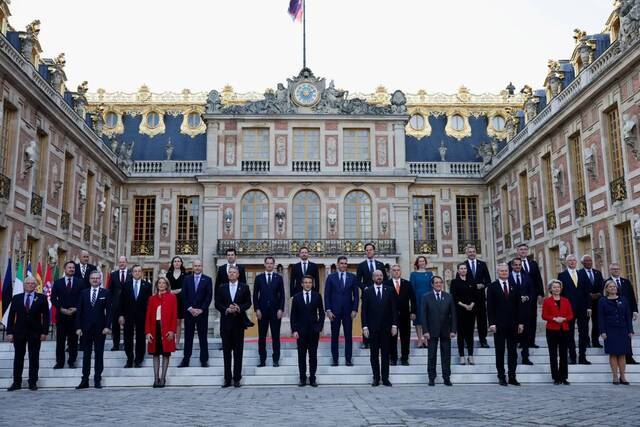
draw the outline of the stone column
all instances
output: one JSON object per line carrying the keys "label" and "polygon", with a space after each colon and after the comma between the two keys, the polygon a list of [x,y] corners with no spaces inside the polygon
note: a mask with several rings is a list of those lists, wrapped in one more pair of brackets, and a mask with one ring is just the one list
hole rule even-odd
{"label": "stone column", "polygon": [[412,271],[410,255],[411,255],[411,250],[410,246],[411,236],[410,224],[412,224],[410,216],[409,204],[394,204],[394,224],[396,248],[398,255],[398,263],[405,274]]}
{"label": "stone column", "polygon": [[206,156],[207,162],[207,169],[209,170],[218,168],[218,153],[219,145],[218,147],[219,131],[219,123],[214,121],[207,122],[207,152]]}
{"label": "stone column", "polygon": [[395,160],[396,164],[395,169],[406,169],[405,150],[405,127],[403,123],[394,123],[393,126],[394,144]]}

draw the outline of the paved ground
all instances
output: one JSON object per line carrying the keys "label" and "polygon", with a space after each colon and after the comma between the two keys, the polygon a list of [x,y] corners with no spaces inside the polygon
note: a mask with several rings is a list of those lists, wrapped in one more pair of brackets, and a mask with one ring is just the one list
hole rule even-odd
{"label": "paved ground", "polygon": [[139,388],[90,390],[42,390],[35,392],[24,390],[11,393],[0,391],[0,425],[16,425],[16,419],[31,425],[155,425],[208,425],[223,426],[227,425],[334,426],[379,426],[442,425],[469,426],[527,426],[532,425],[555,426],[640,426],[640,385],[624,386],[569,386],[535,385],[502,388],[496,385],[455,386],[449,387],[320,387],[316,389],[292,387],[244,387],[240,389],[201,388],[183,388],[147,389]]}

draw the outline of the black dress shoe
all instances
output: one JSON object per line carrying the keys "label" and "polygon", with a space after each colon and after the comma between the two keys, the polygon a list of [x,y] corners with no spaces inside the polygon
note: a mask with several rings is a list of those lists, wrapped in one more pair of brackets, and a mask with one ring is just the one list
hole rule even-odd
{"label": "black dress shoe", "polygon": [[266,365],[266,363],[264,362],[260,362],[257,366],[258,368],[265,367]]}
{"label": "black dress shoe", "polygon": [[142,362],[135,362],[134,364],[135,368],[141,368],[142,366]]}
{"label": "black dress shoe", "polygon": [[339,366],[339,365],[338,361],[333,361],[331,364],[331,366]]}
{"label": "black dress shoe", "polygon": [[523,359],[522,364],[525,365],[530,365],[528,366],[534,365],[533,362],[532,362],[528,359]]}
{"label": "black dress shoe", "polygon": [[562,380],[564,381],[561,381],[562,385],[570,385],[570,382],[566,380]]}
{"label": "black dress shoe", "polygon": [[68,362],[68,364],[69,368],[74,369],[76,368],[75,364],[75,360],[74,362]]}
{"label": "black dress shoe", "polygon": [[490,348],[490,347],[487,342],[481,342],[480,344],[481,348]]}
{"label": "black dress shoe", "polygon": [[499,378],[499,385],[502,386],[507,386],[508,384],[505,378]]}
{"label": "black dress shoe", "polygon": [[401,363],[401,365],[405,366],[409,366],[409,361],[407,360],[402,360]]}
{"label": "black dress shoe", "polygon": [[345,364],[345,365],[350,367],[354,365],[353,364],[352,361],[347,361]]}
{"label": "black dress shoe", "polygon": [[160,378],[159,384],[159,388],[164,388],[166,384],[166,378],[162,378],[161,380]]}
{"label": "black dress shoe", "polygon": [[233,386],[236,388],[240,388],[241,386],[241,385],[240,381],[234,381]]}
{"label": "black dress shoe", "polygon": [[35,384],[29,384],[28,389],[29,387],[29,390],[33,391],[37,391],[38,389],[37,385]]}
{"label": "black dress shoe", "polygon": [[159,381],[157,378],[156,381],[155,379],[152,387],[155,388],[159,388]]}
{"label": "black dress shoe", "polygon": [[124,366],[124,368],[133,368],[133,362],[127,361]]}
{"label": "black dress shoe", "polygon": [[374,379],[371,384],[372,387],[376,387],[380,385],[380,380],[378,379]]}
{"label": "black dress shoe", "polygon": [[561,385],[562,383],[563,382],[557,380],[552,383],[555,385]]}
{"label": "black dress shoe", "polygon": [[273,362],[273,367],[279,367],[279,363],[280,362],[277,361]]}
{"label": "black dress shoe", "polygon": [[384,386],[391,387],[392,385],[392,383],[388,380],[383,380],[382,383]]}
{"label": "black dress shoe", "polygon": [[111,351],[120,351],[119,347],[115,346],[111,348]]}
{"label": "black dress shoe", "polygon": [[307,383],[306,378],[304,379],[300,379],[299,383],[298,384],[299,387],[303,387],[306,386]]}
{"label": "black dress shoe", "polygon": [[579,361],[579,364],[584,365],[591,365],[591,362],[589,361],[585,358],[581,358]]}
{"label": "black dress shoe", "polygon": [[627,356],[626,360],[626,364],[631,365],[635,365],[639,363],[633,358],[634,357],[629,356]]}
{"label": "black dress shoe", "polygon": [[221,387],[222,388],[226,388],[231,387],[232,384],[231,381],[226,381],[226,383],[225,381]]}
{"label": "black dress shoe", "polygon": [[508,380],[508,384],[516,386],[520,386],[520,384],[517,380],[516,378],[511,378]]}
{"label": "black dress shoe", "polygon": [[447,386],[452,386],[452,384],[450,380],[451,379],[445,379],[444,381],[444,385]]}
{"label": "black dress shoe", "polygon": [[102,389],[101,380],[95,380],[94,385],[95,388],[98,389]]}
{"label": "black dress shoe", "polygon": [[60,369],[64,368],[64,364],[60,364],[56,363],[53,367],[53,369]]}
{"label": "black dress shoe", "polygon": [[429,380],[428,385],[432,387],[435,386],[435,381],[433,380]]}
{"label": "black dress shoe", "polygon": [[313,379],[309,381],[309,385],[312,387],[318,387],[318,385],[315,379]]}
{"label": "black dress shoe", "polygon": [[603,347],[602,345],[598,343],[598,344],[593,345],[592,347],[595,348],[603,348]]}
{"label": "black dress shoe", "polygon": [[363,349],[369,349],[369,344],[362,343],[364,344],[361,344],[360,348]]}
{"label": "black dress shoe", "polygon": [[631,384],[627,381],[620,380],[620,384],[625,385],[629,385]]}
{"label": "black dress shoe", "polygon": [[207,362],[201,362],[201,367],[206,368],[210,367],[209,366],[209,363]]}
{"label": "black dress shoe", "polygon": [[536,344],[533,344],[528,347],[530,348],[536,348],[536,349],[540,348],[540,346]]}
{"label": "black dress shoe", "polygon": [[88,380],[82,380],[80,384],[75,388],[78,389],[84,389],[89,388],[89,385]]}
{"label": "black dress shoe", "polygon": [[389,362],[390,366],[397,366],[397,361],[393,360]]}
{"label": "black dress shoe", "polygon": [[574,359],[570,359],[569,364],[570,365],[574,365],[576,364],[576,360]]}
{"label": "black dress shoe", "polygon": [[177,367],[180,368],[190,367],[189,366],[189,361],[183,359]]}
{"label": "black dress shoe", "polygon": [[9,387],[7,389],[8,393],[9,392],[17,390],[20,390],[22,388],[21,384],[14,383]]}

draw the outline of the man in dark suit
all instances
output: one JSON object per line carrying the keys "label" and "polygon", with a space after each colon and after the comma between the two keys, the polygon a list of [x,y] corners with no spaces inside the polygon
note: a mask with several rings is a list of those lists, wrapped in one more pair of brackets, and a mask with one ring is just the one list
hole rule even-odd
{"label": "man in dark suit", "polygon": [[[233,382],[234,387],[241,387],[242,366],[244,339],[244,332],[247,325],[246,321],[246,312],[251,306],[251,296],[249,287],[244,283],[238,282],[239,270],[237,266],[231,266],[228,271],[229,282],[221,285],[218,289],[215,298],[215,307],[220,313],[220,333],[223,347],[224,369],[224,379],[223,388],[230,387]],[[231,366],[231,359],[233,355],[233,376]]]}
{"label": "man in dark suit", "polygon": [[14,344],[13,382],[7,391],[22,389],[22,376],[25,356],[27,348],[29,353],[29,376],[28,385],[30,390],[37,390],[37,386],[39,366],[39,356],[41,344],[47,337],[49,326],[49,309],[46,296],[35,292],[37,283],[33,276],[27,276],[23,282],[24,292],[13,296],[10,303],[6,332],[8,341]]}
{"label": "man in dark suit", "polygon": [[[530,304],[530,312],[528,322],[533,325],[537,325],[537,315],[538,311],[537,307],[542,305],[545,294],[545,287],[538,263],[528,256],[529,248],[526,243],[520,243],[517,248],[517,254],[522,262],[522,269],[524,273],[528,274],[533,282],[533,284],[537,298],[537,303]],[[525,332],[528,336],[528,342],[529,348],[540,348],[535,342],[536,334],[536,328],[534,327]]]}
{"label": "man in dark suit", "polygon": [[391,337],[390,346],[390,364],[394,366],[397,365],[398,355],[397,347],[398,335],[400,336],[401,348],[401,364],[407,366],[409,364],[411,326],[411,321],[415,321],[417,309],[415,292],[413,287],[409,281],[401,278],[401,270],[399,265],[395,264],[390,268],[391,278],[383,283],[390,287],[396,292],[398,316],[398,325],[399,333]]}
{"label": "man in dark suit", "polygon": [[531,323],[532,321],[530,313],[532,312],[531,306],[537,305],[537,295],[532,278],[528,274],[523,271],[521,258],[516,257],[509,263],[512,270],[509,277],[509,283],[511,287],[515,287],[519,290],[522,304],[521,307],[524,311],[525,315],[523,322],[524,328],[523,333],[518,336],[521,348],[522,364],[527,365],[533,365],[529,357],[529,330],[536,327],[536,323]]}
{"label": "man in dark suit", "polygon": [[101,388],[101,377],[103,370],[103,356],[106,337],[111,331],[112,316],[111,297],[110,291],[100,287],[101,275],[99,271],[93,271],[89,275],[90,288],[82,291],[76,319],[76,334],[80,337],[83,354],[82,379],[76,389],[89,388],[89,378],[91,367],[91,352],[95,350],[94,388]]}
{"label": "man in dark suit", "polygon": [[178,367],[189,367],[192,350],[195,330],[197,329],[200,351],[200,362],[202,367],[208,367],[208,361],[209,357],[207,336],[208,330],[208,314],[213,295],[213,283],[210,277],[202,274],[203,268],[202,261],[198,259],[193,261],[192,267],[193,273],[184,279],[182,291],[182,299],[184,314],[185,335],[183,355],[183,358]]}
{"label": "man in dark suit", "polygon": [[239,270],[239,275],[238,280],[242,283],[247,283],[245,270],[243,266],[237,264],[236,260],[237,254],[235,248],[228,248],[226,251],[226,255],[227,263],[218,267],[213,291],[215,296],[217,294],[217,290],[220,285],[229,282],[228,273],[228,269],[232,266],[236,266]]}
{"label": "man in dark suit", "polygon": [[309,359],[309,384],[313,387],[317,387],[316,377],[317,361],[317,352],[319,335],[323,328],[325,315],[322,299],[319,293],[312,291],[314,286],[315,280],[312,276],[307,275],[302,278],[302,292],[295,294],[292,300],[290,320],[292,333],[293,337],[297,340],[298,362],[299,372],[300,377],[299,386],[305,386],[307,382],[306,369],[307,371],[307,352]]}
{"label": "man in dark suit", "polygon": [[455,304],[453,298],[450,294],[443,291],[444,280],[439,276],[432,277],[432,284],[433,292],[426,293],[422,298],[422,324],[425,338],[428,342],[428,372],[429,386],[435,386],[438,341],[440,344],[440,348],[441,366],[444,384],[448,386],[452,385],[450,380],[451,370],[450,366],[451,358],[451,339],[455,338],[457,331],[457,324]]}
{"label": "man in dark suit", "polygon": [[89,276],[91,272],[97,270],[96,266],[89,263],[89,253],[85,250],[81,250],[79,257],[79,263],[75,264],[75,275],[77,279],[83,282],[83,288],[89,288]]}
{"label": "man in dark suit", "polygon": [[[109,288],[112,300],[112,319],[117,319],[120,312],[120,302],[122,291],[126,282],[132,279],[131,271],[127,267],[127,260],[126,256],[120,256],[118,262],[118,269],[110,272]],[[116,321],[112,331],[113,345],[111,351],[120,351],[120,339],[121,327]]]}
{"label": "man in dark suit", "polygon": [[472,282],[476,284],[477,292],[477,303],[475,306],[475,311],[480,344],[482,348],[489,348],[486,338],[487,336],[487,322],[486,299],[486,289],[491,282],[491,278],[486,263],[476,258],[477,255],[475,246],[469,244],[466,249],[467,260],[466,261],[468,272],[468,276]]}
{"label": "man in dark suit", "polygon": [[[373,279],[372,275],[375,270],[378,270],[382,272],[384,281],[388,280],[385,267],[382,262],[375,260],[375,246],[372,242],[365,244],[365,248],[366,259],[358,265],[356,274],[361,293],[364,292],[365,288],[373,284]],[[368,339],[363,337],[361,348],[369,348]]]}
{"label": "man in dark suit", "polygon": [[373,375],[372,387],[379,386],[381,379],[384,386],[393,386],[389,380],[389,348],[391,337],[397,334],[397,326],[398,314],[396,304],[396,294],[393,288],[383,285],[384,276],[382,271],[376,269],[373,273],[373,285],[364,289],[362,297],[362,316],[363,336],[369,338],[370,344],[370,359]]}
{"label": "man in dark suit", "polygon": [[558,279],[563,283],[562,296],[568,298],[571,304],[574,316],[573,320],[569,321],[568,342],[570,364],[576,364],[575,326],[577,322],[579,339],[579,355],[578,362],[581,364],[591,364],[586,358],[586,350],[589,340],[588,322],[591,315],[591,284],[585,272],[576,270],[577,263],[577,259],[575,255],[571,254],[566,256],[566,263],[567,269],[562,272],[558,275]]}
{"label": "man in dark suit", "polygon": [[602,272],[593,268],[593,258],[589,255],[583,255],[581,261],[583,268],[579,272],[584,273],[589,280],[590,286],[590,300],[591,316],[590,316],[592,325],[591,332],[591,346],[595,348],[603,348],[599,341],[598,310],[598,303],[604,292],[604,278]]}
{"label": "man in dark suit", "polygon": [[302,280],[305,275],[308,275],[312,277],[314,281],[313,288],[316,292],[320,292],[320,287],[319,270],[317,265],[309,260],[309,251],[307,247],[303,246],[299,250],[299,255],[300,261],[292,266],[290,284],[290,297],[293,297],[297,293],[302,291]]}
{"label": "man in dark suit", "polygon": [[[509,283],[509,269],[507,264],[499,264],[497,268],[498,280],[491,283],[487,291],[487,312],[489,323],[489,330],[494,334],[496,365],[500,385],[505,387],[509,384],[519,386],[516,376],[518,335],[524,331],[524,321],[526,314],[522,307],[521,293],[517,287]],[[505,377],[504,361],[505,343],[507,348],[508,384]]]}
{"label": "man in dark suit", "polygon": [[[148,301],[152,293],[152,285],[143,279],[143,271],[141,265],[134,265],[132,269],[132,276],[131,280],[125,283],[121,294],[119,324],[124,327],[124,343],[127,360],[124,368],[141,367],[144,359],[146,339],[145,328],[146,314]],[[134,351],[134,334],[135,336],[135,354]]]}
{"label": "man in dark suit", "polygon": [[[617,263],[611,263],[609,267],[610,279],[614,281],[618,287],[618,295],[624,297],[627,301],[634,320],[635,321],[639,318],[637,299],[631,282],[627,279],[621,276],[621,266]],[[626,355],[626,364],[637,364],[633,357],[632,353]]]}
{"label": "man in dark suit", "polygon": [[272,358],[274,367],[279,367],[280,349],[280,333],[281,321],[284,311],[285,294],[284,285],[282,277],[274,271],[275,263],[274,257],[268,256],[264,259],[265,272],[256,276],[254,284],[253,303],[254,308],[258,322],[259,340],[258,338],[259,360],[258,367],[264,367],[266,363],[267,352],[266,351],[266,337],[269,330],[271,331],[272,343]]}
{"label": "man in dark suit", "polygon": [[348,262],[347,257],[339,256],[337,262],[338,271],[329,275],[326,281],[324,298],[326,314],[330,321],[331,327],[331,340],[332,366],[338,366],[339,353],[338,350],[340,331],[340,327],[342,324],[345,342],[345,357],[347,366],[352,366],[352,322],[357,314],[359,301],[359,290],[356,276],[351,273],[347,272]]}
{"label": "man in dark suit", "polygon": [[65,357],[65,346],[68,346],[69,355],[68,364],[70,368],[75,368],[75,363],[78,351],[78,338],[75,332],[75,318],[81,292],[84,287],[83,281],[75,277],[75,263],[72,261],[67,261],[64,266],[64,276],[53,283],[51,294],[51,303],[57,309],[56,320],[56,363],[52,369],[60,369],[64,367]]}

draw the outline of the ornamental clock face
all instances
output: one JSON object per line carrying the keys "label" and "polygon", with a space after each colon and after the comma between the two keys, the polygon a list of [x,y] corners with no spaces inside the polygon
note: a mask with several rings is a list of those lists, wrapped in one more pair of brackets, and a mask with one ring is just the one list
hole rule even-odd
{"label": "ornamental clock face", "polygon": [[293,96],[294,102],[301,106],[307,107],[312,106],[318,102],[320,97],[320,94],[317,88],[313,84],[306,82],[304,82],[297,85],[294,90]]}

